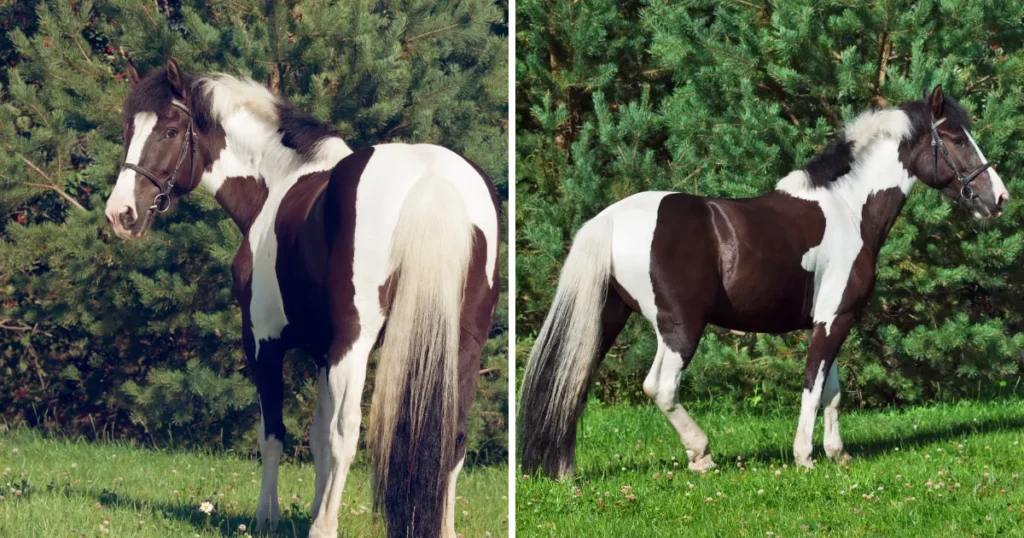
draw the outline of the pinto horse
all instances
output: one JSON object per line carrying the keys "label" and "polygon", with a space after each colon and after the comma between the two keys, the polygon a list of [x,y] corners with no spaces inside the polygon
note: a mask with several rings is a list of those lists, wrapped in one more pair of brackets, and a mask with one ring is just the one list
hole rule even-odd
{"label": "pinto horse", "polygon": [[641,313],[654,327],[659,347],[643,387],[675,429],[686,449],[689,469],[702,472],[714,467],[706,435],[677,400],[680,375],[691,359],[707,324],[748,332],[782,333],[809,328],[811,332],[801,411],[793,448],[796,464],[812,468],[812,437],[819,404],[824,401],[824,449],[829,458],[846,459],[838,426],[840,391],[835,357],[874,289],[878,254],[915,181],[919,180],[957,200],[980,218],[999,215],[1009,198],[1005,185],[970,136],[967,112],[938,88],[901,108],[864,112],[806,166],[782,178],[773,192],[751,199],[716,199],[669,192],[644,192],[629,197],[605,209],[578,231],[561,273],[554,302],[534,346],[525,371],[520,403],[523,470],[560,477],[573,472],[577,423],[585,405],[590,378],[633,312]]}
{"label": "pinto horse", "polygon": [[371,351],[382,341],[367,434],[377,506],[382,505],[389,536],[454,536],[455,483],[465,457],[465,418],[476,392],[482,348],[489,332],[498,295],[498,206],[490,179],[467,159],[445,148],[431,145],[383,144],[353,152],[332,128],[299,111],[257,83],[226,75],[194,76],[183,72],[172,58],[165,67],[141,79],[133,66],[128,71],[132,89],[123,110],[126,160],[105,208],[108,219],[119,238],[143,237],[158,214],[173,206],[173,201],[202,185],[211,192],[245,235],[233,264],[234,292],[243,312],[243,344],[258,391],[261,414],[259,442],[263,470],[260,498],[256,512],[257,530],[273,530],[279,517],[277,478],[286,432],[282,419],[283,383],[282,362],[287,349],[301,348],[318,364],[318,400],[309,439],[317,470],[311,537],[337,536],[339,505],[348,469],[356,453],[361,419],[361,396]]}

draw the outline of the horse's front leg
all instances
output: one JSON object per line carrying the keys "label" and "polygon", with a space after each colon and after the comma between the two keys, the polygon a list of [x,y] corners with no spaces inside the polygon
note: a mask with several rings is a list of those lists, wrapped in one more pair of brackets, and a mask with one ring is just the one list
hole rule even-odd
{"label": "horse's front leg", "polygon": [[805,372],[805,387],[803,393],[800,417],[794,441],[793,452],[797,465],[813,469],[812,449],[814,429],[818,407],[822,401],[823,393],[827,391],[829,396],[827,400],[830,407],[826,412],[827,418],[834,419],[835,433],[838,438],[838,415],[835,407],[838,406],[838,378],[826,384],[826,376],[833,372],[835,359],[852,326],[854,319],[853,314],[843,314],[835,318],[827,330],[823,323],[816,324],[813,330]]}
{"label": "horse's front leg", "polygon": [[258,437],[259,449],[262,460],[262,477],[260,497],[255,516],[257,533],[275,529],[278,521],[280,512],[277,491],[279,467],[286,432],[283,420],[283,384],[282,363],[285,350],[279,340],[261,341],[255,359],[250,361],[255,383],[257,388],[261,412],[261,421]]}

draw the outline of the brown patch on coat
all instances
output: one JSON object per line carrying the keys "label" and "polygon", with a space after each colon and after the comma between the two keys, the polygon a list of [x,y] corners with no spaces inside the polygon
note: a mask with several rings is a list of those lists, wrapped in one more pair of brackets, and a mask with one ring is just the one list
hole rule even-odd
{"label": "brown patch on coat", "polygon": [[359,315],[354,303],[355,291],[353,275],[357,191],[360,179],[374,151],[372,147],[359,150],[341,160],[331,173],[329,182],[323,194],[322,209],[326,243],[329,253],[327,257],[326,288],[331,327],[332,339],[327,365],[332,366],[342,359],[357,339],[360,332]]}
{"label": "brown patch on coat", "polygon": [[249,229],[262,209],[268,195],[268,189],[265,183],[252,176],[226,178],[224,182],[215,195],[216,199],[243,233],[247,234]]}
{"label": "brown patch on coat", "polygon": [[781,333],[812,327],[813,273],[803,270],[801,263],[804,253],[821,242],[824,232],[824,215],[816,203],[795,198],[780,192],[773,192],[757,198],[731,200],[702,198],[686,194],[670,194],[660,203],[651,249],[651,274],[659,331],[669,348],[685,357],[692,353],[706,323],[747,332]]}

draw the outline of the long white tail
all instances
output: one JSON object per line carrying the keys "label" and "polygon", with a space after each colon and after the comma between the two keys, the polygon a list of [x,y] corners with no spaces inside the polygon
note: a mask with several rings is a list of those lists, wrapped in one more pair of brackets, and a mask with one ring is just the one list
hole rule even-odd
{"label": "long white tail", "polygon": [[382,507],[390,536],[438,536],[442,526],[449,472],[455,467],[458,406],[458,358],[462,297],[473,244],[472,226],[459,193],[448,180],[427,178],[415,184],[407,196],[392,242],[392,277],[396,282],[377,371],[368,427],[368,443],[373,466],[376,507]]}
{"label": "long white tail", "polygon": [[591,376],[600,359],[601,317],[608,291],[611,271],[611,219],[599,216],[584,225],[577,234],[560,275],[555,299],[533,348],[525,371],[521,394],[518,438],[522,444],[521,460],[524,472],[532,472],[539,467],[549,475],[560,477],[573,472],[577,424],[585,404]]}

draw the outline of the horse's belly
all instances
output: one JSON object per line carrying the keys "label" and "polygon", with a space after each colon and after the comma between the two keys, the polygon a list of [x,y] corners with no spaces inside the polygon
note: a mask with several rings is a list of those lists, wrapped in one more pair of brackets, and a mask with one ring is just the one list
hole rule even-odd
{"label": "horse's belly", "polygon": [[787,280],[756,280],[724,288],[708,316],[708,322],[721,327],[748,332],[781,333],[810,328],[813,299],[813,274],[807,273],[806,277],[791,277]]}

